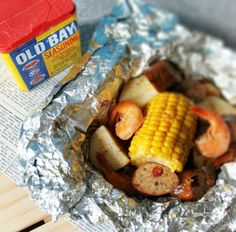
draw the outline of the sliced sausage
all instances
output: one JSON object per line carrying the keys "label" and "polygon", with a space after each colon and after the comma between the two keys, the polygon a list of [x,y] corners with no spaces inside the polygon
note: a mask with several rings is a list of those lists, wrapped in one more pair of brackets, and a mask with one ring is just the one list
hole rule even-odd
{"label": "sliced sausage", "polygon": [[159,92],[163,92],[168,90],[174,86],[182,81],[182,77],[180,73],[170,62],[163,60],[156,62],[149,67],[149,68],[145,70],[143,74],[149,79],[158,91]]}
{"label": "sliced sausage", "polygon": [[174,196],[182,200],[187,201],[197,200],[201,198],[207,191],[207,190],[215,184],[215,178],[216,178],[214,170],[210,166],[206,166],[199,169],[186,170],[179,174],[180,185],[176,188],[172,194]]}
{"label": "sliced sausage", "polygon": [[132,183],[135,189],[142,194],[148,196],[158,196],[167,194],[173,191],[178,185],[179,181],[177,175],[173,172],[167,167],[163,165],[156,163],[146,163],[142,165],[134,172],[134,174],[132,179]]}

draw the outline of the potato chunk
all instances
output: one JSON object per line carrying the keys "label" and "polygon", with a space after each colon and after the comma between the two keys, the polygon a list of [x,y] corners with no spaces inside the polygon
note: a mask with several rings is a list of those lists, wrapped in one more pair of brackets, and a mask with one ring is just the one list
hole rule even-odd
{"label": "potato chunk", "polygon": [[132,102],[141,108],[145,106],[158,92],[152,84],[147,78],[147,77],[143,75],[141,76],[133,79],[128,82],[124,87],[121,93],[119,100],[120,102],[123,101],[130,101]]}
{"label": "potato chunk", "polygon": [[105,126],[100,126],[94,133],[91,138],[90,145],[90,160],[95,167],[99,169],[101,169],[99,163],[96,158],[98,153],[99,154],[104,155],[105,158],[113,170],[117,170],[122,168],[128,164],[129,163],[129,159],[124,150],[121,146],[118,141]]}

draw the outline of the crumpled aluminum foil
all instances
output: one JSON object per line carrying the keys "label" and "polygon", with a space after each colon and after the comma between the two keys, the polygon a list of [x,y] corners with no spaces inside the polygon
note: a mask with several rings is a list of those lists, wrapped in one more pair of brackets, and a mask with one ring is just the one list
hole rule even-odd
{"label": "crumpled aluminum foil", "polygon": [[106,119],[107,112],[117,95],[123,83],[132,77],[138,76],[153,59],[168,59],[172,61],[182,69],[188,78],[208,78],[213,79],[228,100],[236,104],[236,62],[236,53],[224,47],[221,41],[198,32],[191,32],[177,23],[176,17],[172,14],[135,0],[120,0],[114,8],[113,12],[102,20],[96,30],[88,50],[80,64],[76,64],[70,76],[74,71],[79,72],[75,79],[68,83],[64,82],[58,84],[43,104],[23,124],[19,141],[20,161],[20,169],[23,179],[22,184],[27,186],[32,198],[55,218],[60,214],[64,214],[75,224],[88,231],[236,231],[236,163],[232,162],[224,165],[215,186],[209,190],[200,201],[183,203],[173,198],[161,197],[156,200],[141,198],[130,198],[106,182],[101,174],[92,167],[88,160],[89,137],[94,129]]}

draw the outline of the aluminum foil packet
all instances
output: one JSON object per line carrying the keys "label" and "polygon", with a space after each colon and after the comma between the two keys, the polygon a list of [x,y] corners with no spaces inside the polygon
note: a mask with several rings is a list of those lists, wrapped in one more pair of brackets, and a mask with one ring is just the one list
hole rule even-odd
{"label": "aluminum foil packet", "polygon": [[36,111],[25,120],[20,133],[19,146],[20,155],[19,162],[22,184],[27,187],[33,200],[50,213],[54,219],[61,214],[65,214],[74,224],[87,231],[236,231],[236,162],[223,165],[215,186],[209,190],[201,200],[194,202],[182,202],[173,198],[163,197],[153,200],[146,198],[129,198],[122,192],[112,187],[97,170],[93,168],[88,159],[89,143],[89,138],[91,134],[106,118],[109,107],[113,104],[123,83],[131,78],[140,75],[145,68],[155,59],[168,59],[175,63],[185,74],[187,78],[211,78],[221,90],[223,94],[232,104],[236,104],[236,52],[224,47],[223,42],[199,32],[191,32],[178,23],[175,15],[136,0],[119,0],[111,14],[102,19],[95,32],[87,52],[80,63],[76,64],[63,82],[59,83],[48,97]]}

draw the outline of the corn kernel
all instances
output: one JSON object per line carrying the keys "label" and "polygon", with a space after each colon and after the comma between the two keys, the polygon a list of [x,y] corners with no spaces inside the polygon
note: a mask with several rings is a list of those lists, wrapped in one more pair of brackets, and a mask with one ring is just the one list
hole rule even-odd
{"label": "corn kernel", "polygon": [[175,114],[175,110],[174,112],[173,110],[168,108],[168,109],[165,110],[165,112],[166,114],[171,116]]}
{"label": "corn kernel", "polygon": [[163,153],[168,154],[171,152],[171,148],[167,147],[163,146],[165,147],[161,147],[163,148],[161,149]]}
{"label": "corn kernel", "polygon": [[187,135],[183,130],[179,135],[179,137],[185,140],[187,139]]}
{"label": "corn kernel", "polygon": [[172,124],[172,128],[174,128],[178,130],[179,131],[181,126],[180,123],[175,122]]}
{"label": "corn kernel", "polygon": [[165,139],[166,135],[166,133],[162,131],[158,130],[160,131],[156,132],[154,139],[161,140]]}
{"label": "corn kernel", "polygon": [[171,137],[170,137],[169,133],[165,139],[165,141],[170,143],[170,144],[174,143],[173,144],[175,143],[175,138]]}
{"label": "corn kernel", "polygon": [[150,150],[151,154],[160,154],[162,152],[160,148],[156,147],[152,147]]}
{"label": "corn kernel", "polygon": [[166,135],[174,140],[176,140],[176,135],[173,131],[169,131],[168,135]]}
{"label": "corn kernel", "polygon": [[175,104],[176,106],[176,104],[178,101],[179,100],[173,97],[171,97],[170,99],[169,97],[169,101],[171,104]]}
{"label": "corn kernel", "polygon": [[163,145],[163,141],[160,140],[156,141],[154,139],[153,143],[152,143],[154,147],[156,147],[161,148]]}
{"label": "corn kernel", "polygon": [[179,130],[175,127],[172,126],[170,129],[170,132],[174,133],[176,136],[179,132]]}
{"label": "corn kernel", "polygon": [[168,131],[168,127],[161,125],[159,126],[159,130],[163,132],[167,132]]}
{"label": "corn kernel", "polygon": [[160,126],[166,127],[168,129],[170,127],[170,123],[168,121],[164,120],[160,123]]}
{"label": "corn kernel", "polygon": [[183,153],[183,149],[181,147],[177,146],[174,148],[174,151],[179,154]]}
{"label": "corn kernel", "polygon": [[184,123],[188,128],[192,128],[193,123],[191,121],[187,120],[186,119]]}
{"label": "corn kernel", "polygon": [[172,141],[170,141],[166,139],[164,142],[164,146],[169,147],[173,148],[172,147],[174,146],[174,142]]}

